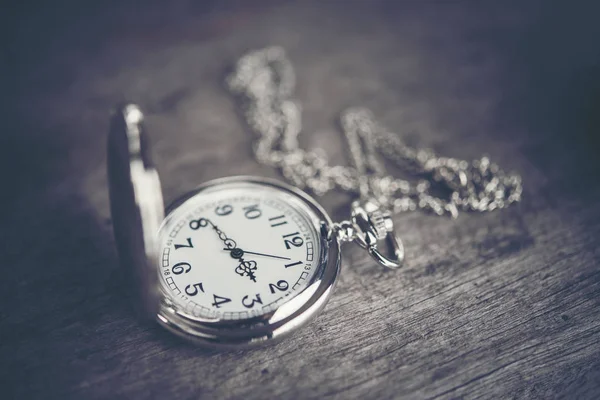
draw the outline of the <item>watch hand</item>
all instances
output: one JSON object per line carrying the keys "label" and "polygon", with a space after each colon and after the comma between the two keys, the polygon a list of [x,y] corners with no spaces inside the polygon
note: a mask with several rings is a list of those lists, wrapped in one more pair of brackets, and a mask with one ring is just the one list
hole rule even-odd
{"label": "watch hand", "polygon": [[251,281],[256,282],[256,277],[255,272],[257,269],[257,263],[252,260],[243,260],[244,251],[238,248],[236,242],[230,238],[211,221],[205,218],[200,218],[200,219],[190,221],[190,228],[194,230],[210,225],[217,234],[219,238],[225,245],[225,250],[229,250],[232,257],[239,260],[239,264],[235,269],[236,273],[241,276],[248,276]]}
{"label": "watch hand", "polygon": [[192,220],[190,223],[190,229],[196,230],[201,227],[205,227],[209,224],[217,234],[219,238],[225,245],[230,251],[238,246],[235,241],[227,236],[224,232],[219,229],[213,222],[206,218],[201,218],[197,220]]}
{"label": "watch hand", "polygon": [[235,271],[238,275],[243,276],[247,276],[254,282],[256,282],[256,277],[254,273],[257,269],[257,264],[255,261],[251,260],[250,261],[246,261],[241,258],[240,257],[240,262],[238,266],[236,267]]}
{"label": "watch hand", "polygon": [[[236,249],[235,255],[233,251],[232,253],[232,257],[237,258],[239,258],[239,254],[251,254],[261,256],[268,257],[285,260],[291,260],[290,258],[279,256],[261,253],[248,251],[246,250]],[[231,251],[234,249],[225,248],[223,250]]]}

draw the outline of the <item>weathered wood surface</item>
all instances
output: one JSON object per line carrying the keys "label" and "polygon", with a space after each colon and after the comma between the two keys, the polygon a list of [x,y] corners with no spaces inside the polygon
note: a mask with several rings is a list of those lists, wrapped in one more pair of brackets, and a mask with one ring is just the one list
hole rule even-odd
{"label": "weathered wood surface", "polygon": [[[600,84],[597,11],[565,2],[561,7],[544,2],[505,6],[490,2],[320,2],[261,3],[209,2],[192,5],[182,1],[151,4],[139,9],[127,1],[111,5],[70,2],[20,9],[6,18],[10,34],[5,60],[8,93],[16,93],[3,112],[2,278],[0,282],[0,380],[3,399],[208,398],[246,399],[331,398],[348,399],[387,398],[447,399],[454,398],[600,398],[600,312],[598,142]],[[137,100],[149,113],[148,124],[166,196],[169,200],[210,178],[246,173],[276,177],[278,173],[255,163],[250,150],[252,139],[235,113],[235,105],[223,88],[224,70],[245,50],[272,44],[285,46],[296,67],[299,83],[296,97],[304,104],[303,146],[325,148],[335,162],[345,162],[335,117],[346,105],[365,105],[410,144],[432,147],[444,155],[471,158],[487,153],[504,167],[521,172],[525,183],[524,202],[508,210],[482,215],[462,215],[455,221],[416,213],[395,218],[407,249],[407,268],[398,272],[385,272],[355,246],[346,246],[343,275],[325,312],[297,335],[273,347],[245,352],[212,352],[184,343],[158,328],[138,323],[129,307],[129,289],[118,268],[109,216],[104,153],[109,111],[121,99]],[[348,198],[328,195],[321,201],[336,219],[346,215]]]}

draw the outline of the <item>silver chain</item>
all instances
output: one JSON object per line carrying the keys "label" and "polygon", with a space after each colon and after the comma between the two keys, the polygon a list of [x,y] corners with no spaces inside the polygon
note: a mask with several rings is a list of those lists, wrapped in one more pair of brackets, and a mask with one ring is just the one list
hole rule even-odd
{"label": "silver chain", "polygon": [[[318,196],[335,189],[357,194],[362,201],[374,203],[382,210],[398,213],[420,209],[433,212],[439,215],[449,215],[455,218],[460,211],[491,211],[504,208],[520,200],[522,192],[522,182],[519,175],[507,174],[486,157],[470,162],[454,158],[439,157],[432,150],[411,148],[404,144],[397,134],[392,133],[375,121],[373,114],[365,108],[350,108],[341,113],[341,126],[345,136],[351,158],[351,166],[329,166],[326,156],[320,149],[309,151],[299,148],[298,135],[301,131],[301,106],[292,100],[295,84],[294,69],[281,47],[270,47],[260,50],[249,52],[238,61],[233,72],[226,80],[230,91],[240,99],[247,125],[260,137],[254,146],[256,158],[260,163],[281,169],[284,176],[296,186],[309,189]],[[378,154],[416,177],[416,182],[395,178],[387,172]],[[433,194],[434,190],[449,194],[447,197]],[[351,229],[350,225],[344,221],[346,229]]]}

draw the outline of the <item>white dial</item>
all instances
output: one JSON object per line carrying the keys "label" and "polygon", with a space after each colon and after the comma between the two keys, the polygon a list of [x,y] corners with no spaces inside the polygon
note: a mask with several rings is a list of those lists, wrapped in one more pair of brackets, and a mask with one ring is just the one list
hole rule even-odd
{"label": "white dial", "polygon": [[276,188],[250,183],[237,182],[214,186],[188,199],[169,214],[159,232],[160,245],[162,257],[159,268],[163,290],[169,299],[179,309],[196,317],[239,320],[262,315],[275,310],[301,292],[308,286],[319,267],[321,249],[316,216],[300,199]]}

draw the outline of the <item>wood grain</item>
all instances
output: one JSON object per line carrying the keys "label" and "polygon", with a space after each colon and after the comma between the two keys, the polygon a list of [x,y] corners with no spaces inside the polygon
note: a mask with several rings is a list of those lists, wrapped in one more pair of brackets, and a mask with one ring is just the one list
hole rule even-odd
{"label": "wood grain", "polygon": [[[14,96],[4,109],[1,240],[4,272],[0,281],[0,380],[4,399],[205,398],[244,399],[335,398],[339,399],[568,398],[595,399],[600,397],[600,221],[598,173],[600,76],[595,10],[570,5],[439,2],[262,2],[251,6],[244,2],[150,2],[142,9],[127,1],[107,5],[64,1],[61,7],[20,8],[11,14],[7,88]],[[481,215],[463,214],[455,221],[422,214],[399,215],[395,219],[407,250],[407,267],[399,272],[383,271],[357,246],[344,247],[344,271],[325,313],[293,337],[273,347],[245,352],[219,352],[200,349],[136,320],[129,304],[130,292],[118,266],[112,234],[105,171],[105,143],[110,109],[123,98],[139,102],[149,114],[148,125],[167,201],[209,179],[236,174],[280,175],[252,160],[252,138],[238,118],[235,105],[222,86],[225,70],[246,50],[273,44],[285,46],[298,72],[297,98],[304,104],[302,146],[324,148],[336,164],[346,162],[336,120],[341,109],[354,104],[369,106],[383,123],[412,145],[431,147],[442,154],[470,159],[486,153],[505,168],[520,171],[525,181],[524,202],[508,210]],[[330,194],[320,200],[335,219],[346,217],[349,198]]]}

